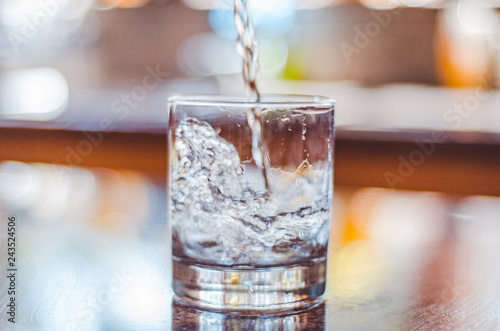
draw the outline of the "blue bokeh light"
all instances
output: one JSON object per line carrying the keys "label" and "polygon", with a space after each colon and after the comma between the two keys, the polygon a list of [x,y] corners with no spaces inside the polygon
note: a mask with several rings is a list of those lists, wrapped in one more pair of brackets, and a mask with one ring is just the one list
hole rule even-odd
{"label": "blue bokeh light", "polygon": [[[284,35],[289,31],[295,21],[296,7],[294,0],[268,0],[266,1],[261,0],[250,3],[250,8],[253,24],[257,34],[271,37]],[[237,32],[235,28],[233,6],[226,1],[222,0],[208,13],[208,22],[215,33],[224,38],[233,39],[237,39]]]}

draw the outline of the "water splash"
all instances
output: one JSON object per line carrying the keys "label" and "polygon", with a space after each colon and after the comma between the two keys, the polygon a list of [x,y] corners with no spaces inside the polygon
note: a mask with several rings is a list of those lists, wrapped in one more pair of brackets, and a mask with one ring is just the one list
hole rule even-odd
{"label": "water splash", "polygon": [[[276,169],[269,169],[269,174],[274,179],[272,183],[272,195],[258,187],[255,173],[250,166],[245,167],[241,162],[235,147],[219,136],[209,124],[192,118],[179,122],[176,131],[175,147],[179,160],[173,169],[171,199],[174,256],[194,258],[199,261],[224,265],[246,265],[258,263],[271,264],[296,261],[305,256],[322,256],[326,251],[330,206],[328,198],[329,186],[325,184],[325,172],[316,171],[307,163],[302,165],[298,173],[290,173]],[[295,183],[298,175],[301,179],[299,184]]]}

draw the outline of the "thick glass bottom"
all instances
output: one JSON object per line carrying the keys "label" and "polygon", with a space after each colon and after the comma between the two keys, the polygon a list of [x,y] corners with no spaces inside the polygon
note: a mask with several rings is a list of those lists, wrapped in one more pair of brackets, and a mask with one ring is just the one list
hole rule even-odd
{"label": "thick glass bottom", "polygon": [[301,265],[258,268],[253,268],[209,266],[204,266],[188,264],[181,259],[174,257],[173,262],[173,290],[181,300],[205,309],[246,312],[252,314],[261,312],[266,314],[283,312],[287,310],[299,310],[309,308],[320,303],[325,290],[326,270],[326,258],[317,259],[313,261],[308,261]]}

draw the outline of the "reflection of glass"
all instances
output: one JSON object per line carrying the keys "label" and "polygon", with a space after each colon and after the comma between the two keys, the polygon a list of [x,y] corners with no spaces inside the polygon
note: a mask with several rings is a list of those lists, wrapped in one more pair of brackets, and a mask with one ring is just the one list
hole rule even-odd
{"label": "reflection of glass", "polygon": [[[194,96],[170,98],[170,192],[173,247],[174,290],[177,294],[200,305],[238,310],[251,309],[286,309],[313,304],[324,292],[333,180],[333,100],[319,97],[287,96],[263,96],[260,102],[246,102],[242,99],[223,97]],[[255,114],[260,121],[254,122]]]}
{"label": "reflection of glass", "polygon": [[172,330],[216,330],[218,331],[231,330],[315,330],[320,331],[325,330],[325,304],[322,304],[309,310],[294,314],[286,315],[275,315],[253,316],[224,314],[196,309],[174,299],[172,303]]}

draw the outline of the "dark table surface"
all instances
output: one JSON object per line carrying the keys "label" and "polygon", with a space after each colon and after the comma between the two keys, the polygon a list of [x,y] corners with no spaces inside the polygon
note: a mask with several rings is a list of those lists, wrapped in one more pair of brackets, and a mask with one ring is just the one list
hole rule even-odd
{"label": "dark table surface", "polygon": [[[3,162],[0,166],[0,266],[3,275],[0,282],[0,330],[455,330],[500,330],[500,198],[481,196],[454,196],[440,193],[369,188],[336,187],[328,271],[328,287],[324,303],[308,311],[272,316],[244,316],[197,310],[176,302],[171,289],[170,245],[166,207],[165,184],[135,172],[95,168],[91,169],[31,163]],[[16,250],[14,267],[8,266],[7,238],[13,233],[7,230],[8,217],[15,217]],[[10,324],[7,305],[15,297],[15,324]],[[14,285],[5,276],[8,268],[15,269]],[[8,294],[11,286],[15,286],[15,295]]]}

